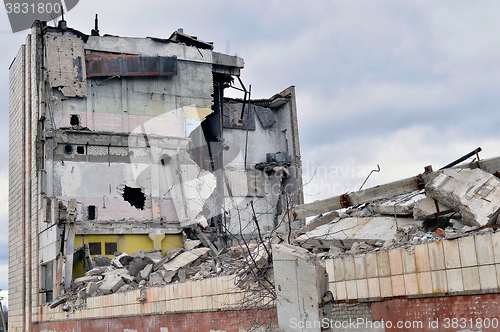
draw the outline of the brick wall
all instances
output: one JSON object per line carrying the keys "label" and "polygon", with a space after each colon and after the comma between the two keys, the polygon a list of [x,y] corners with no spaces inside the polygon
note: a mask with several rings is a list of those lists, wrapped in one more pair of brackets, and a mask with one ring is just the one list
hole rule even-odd
{"label": "brick wall", "polygon": [[26,42],[19,51],[9,70],[10,83],[9,175],[9,326],[12,331],[28,331],[31,323],[32,314],[38,302],[38,196],[39,190],[38,185],[37,154],[37,145],[39,98],[39,71],[41,67],[40,57],[39,26],[34,24],[31,35],[27,35]]}
{"label": "brick wall", "polygon": [[371,305],[370,303],[364,303],[360,302],[358,303],[335,303],[332,308],[332,317],[333,321],[348,321],[349,319],[354,320],[361,318],[365,320],[372,320],[372,316]]}
{"label": "brick wall", "polygon": [[23,237],[24,225],[23,221],[24,197],[23,193],[24,185],[23,177],[24,169],[24,128],[25,106],[25,45],[22,45],[9,70],[9,81],[10,87],[9,96],[10,100],[9,111],[9,124],[10,128],[9,135],[9,299],[8,303],[9,311],[9,323],[10,327],[22,327],[24,305],[25,283],[23,276],[25,251],[25,242]]}

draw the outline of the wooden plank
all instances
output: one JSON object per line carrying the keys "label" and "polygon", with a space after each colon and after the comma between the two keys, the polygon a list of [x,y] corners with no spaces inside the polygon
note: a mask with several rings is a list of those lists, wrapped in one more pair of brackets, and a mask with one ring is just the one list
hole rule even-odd
{"label": "wooden plank", "polygon": [[[398,195],[412,192],[419,189],[418,186],[419,176],[409,178],[377,186],[360,191],[348,193],[351,204],[353,206],[385,198],[389,198]],[[300,219],[325,213],[343,208],[340,201],[342,196],[335,196],[335,197],[296,206],[294,210],[295,219]],[[479,162],[480,168],[491,173],[500,172],[500,157],[486,159]],[[437,171],[426,174],[422,174],[422,179],[424,183],[428,183],[440,173]],[[477,163],[471,164],[459,165],[455,168],[477,168]]]}

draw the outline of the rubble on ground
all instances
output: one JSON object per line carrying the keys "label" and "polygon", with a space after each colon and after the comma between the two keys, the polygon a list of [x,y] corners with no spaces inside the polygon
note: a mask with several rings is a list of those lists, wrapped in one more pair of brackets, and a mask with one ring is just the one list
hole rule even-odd
{"label": "rubble on ground", "polygon": [[113,259],[97,255],[91,259],[95,267],[87,271],[84,276],[74,280],[73,291],[58,298],[50,304],[51,309],[63,304],[63,310],[85,309],[85,299],[89,297],[140,289],[142,295],[136,300],[145,301],[147,287],[207,278],[222,275],[235,275],[235,284],[242,289],[271,287],[274,280],[270,244],[286,242],[305,248],[322,259],[421,244],[468,236],[477,232],[494,232],[498,227],[497,219],[500,209],[500,181],[497,176],[480,169],[473,170],[457,168],[439,171],[436,176],[427,183],[424,189],[331,212],[316,217],[304,227],[285,236],[270,233],[265,241],[256,241],[250,245],[245,242],[244,248],[226,248],[218,252],[203,241],[186,239],[183,248],[166,251],[164,256],[162,249],[147,252],[139,251],[131,254],[116,252]]}
{"label": "rubble on ground", "polygon": [[208,247],[196,248],[200,243],[195,240],[187,240],[190,250],[180,249],[168,250],[164,258],[161,249],[149,252],[140,251],[129,254],[119,252],[115,253],[116,258],[110,259],[96,254],[93,259],[95,264],[107,264],[103,266],[98,266],[86,272],[85,276],[74,279],[72,291],[53,301],[49,307],[54,308],[62,304],[68,304],[68,310],[73,309],[78,310],[86,308],[85,299],[89,297],[104,295],[138,289],[144,289],[151,286],[158,286],[171,283],[195,280],[224,275],[232,275],[242,271],[249,262],[245,262],[245,250],[238,248],[225,248],[216,257]]}

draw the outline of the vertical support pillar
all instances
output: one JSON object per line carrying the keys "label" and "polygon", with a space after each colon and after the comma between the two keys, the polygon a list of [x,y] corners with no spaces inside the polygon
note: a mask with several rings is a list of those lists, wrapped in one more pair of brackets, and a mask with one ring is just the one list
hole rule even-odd
{"label": "vertical support pillar", "polygon": [[[327,326],[320,324],[327,321],[330,322],[332,317],[332,305],[330,301],[334,298],[328,294],[328,277],[325,268],[321,265],[317,256],[311,254],[305,249],[299,247],[283,244],[284,245],[273,244],[272,249],[274,275],[277,298],[276,303],[279,327],[285,332],[292,332],[302,331],[315,332],[328,331],[328,329],[322,328]],[[325,303],[323,301],[324,298],[329,300]]]}

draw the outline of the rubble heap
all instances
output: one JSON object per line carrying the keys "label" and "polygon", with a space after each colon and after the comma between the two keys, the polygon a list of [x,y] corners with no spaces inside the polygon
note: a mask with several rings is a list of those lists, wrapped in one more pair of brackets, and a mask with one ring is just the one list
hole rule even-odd
{"label": "rubble heap", "polygon": [[306,226],[298,231],[294,244],[310,249],[326,258],[346,254],[355,254],[361,252],[407,246],[467,236],[474,232],[493,232],[497,227],[497,218],[500,211],[500,179],[496,176],[480,169],[449,168],[439,171],[433,179],[425,185],[425,189],[363,204],[356,207],[346,208],[316,217]]}
{"label": "rubble heap", "polygon": [[[162,249],[145,252],[141,250],[131,254],[116,252],[113,260],[103,256],[95,255],[92,260],[96,266],[86,272],[84,276],[73,280],[72,291],[52,302],[49,306],[54,308],[64,303],[63,310],[69,310],[73,308],[77,310],[86,308],[85,298],[138,289],[144,290],[149,287],[190,280],[198,280],[210,277],[225,275],[231,275],[244,270],[245,263],[245,250],[238,248],[225,248],[216,257],[210,248],[200,247],[200,240],[186,240],[183,249],[168,250],[164,258]],[[145,293],[141,292],[143,299],[139,298],[138,301],[145,300]]]}

